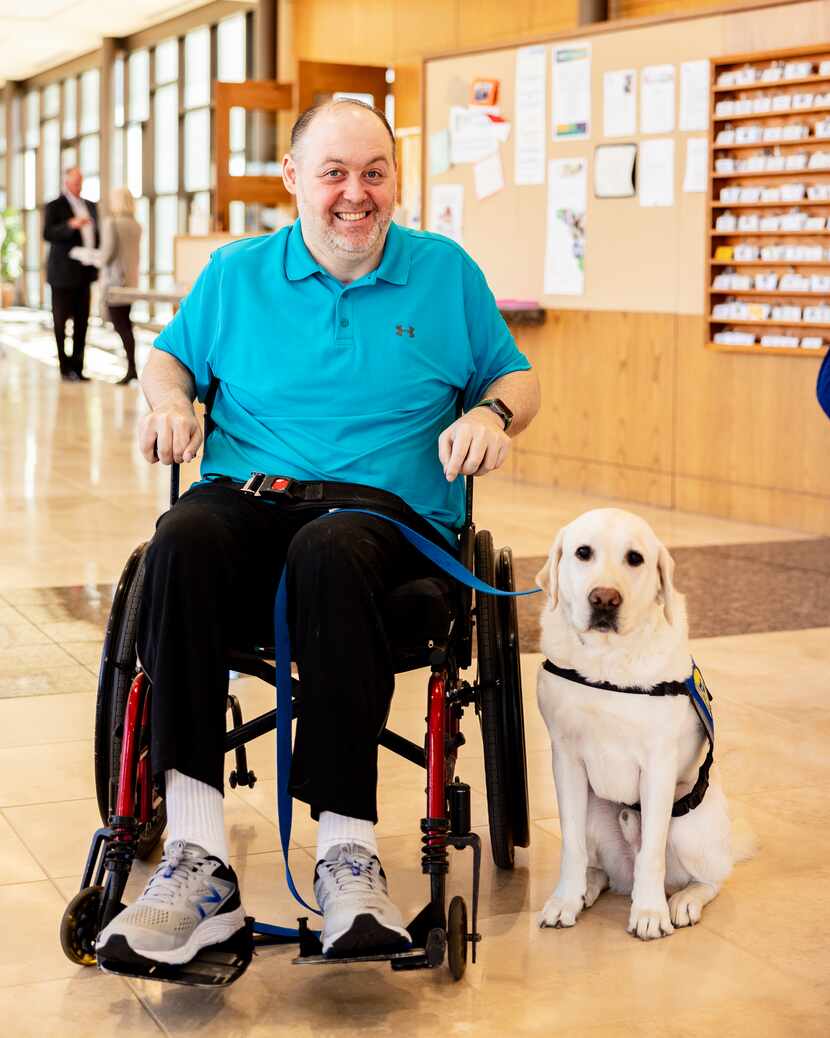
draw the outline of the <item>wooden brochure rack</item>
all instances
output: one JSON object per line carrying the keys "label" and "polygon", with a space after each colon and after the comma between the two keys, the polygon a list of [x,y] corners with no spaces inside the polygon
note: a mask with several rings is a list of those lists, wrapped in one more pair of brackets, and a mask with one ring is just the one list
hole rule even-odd
{"label": "wooden brochure rack", "polygon": [[712,100],[706,312],[708,348],[746,353],[815,356],[825,353],[830,342],[830,43],[818,47],[735,55],[712,62]]}

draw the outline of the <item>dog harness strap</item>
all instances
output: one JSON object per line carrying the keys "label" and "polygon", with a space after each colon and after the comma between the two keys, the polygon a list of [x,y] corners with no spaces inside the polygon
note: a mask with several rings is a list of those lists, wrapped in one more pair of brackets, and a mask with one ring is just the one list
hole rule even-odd
{"label": "dog harness strap", "polygon": [[576,670],[563,668],[546,659],[543,664],[544,669],[551,673],[570,681],[601,690],[633,694],[639,694],[651,696],[684,695],[688,694],[686,683],[681,681],[663,682],[649,689],[645,689],[637,687],[620,687],[607,682],[592,682],[580,675]]}
{"label": "dog harness strap", "polygon": [[[672,817],[680,817],[688,813],[701,803],[708,788],[710,770],[713,762],[714,740],[714,720],[711,708],[712,697],[696,664],[692,658],[692,674],[684,681],[663,682],[650,689],[635,687],[620,687],[607,682],[590,682],[575,670],[563,668],[547,659],[542,663],[545,670],[563,679],[603,691],[654,696],[687,695],[701,723],[708,741],[707,755],[700,767],[694,788],[673,804]],[[640,811],[640,803],[626,806],[633,810]]]}

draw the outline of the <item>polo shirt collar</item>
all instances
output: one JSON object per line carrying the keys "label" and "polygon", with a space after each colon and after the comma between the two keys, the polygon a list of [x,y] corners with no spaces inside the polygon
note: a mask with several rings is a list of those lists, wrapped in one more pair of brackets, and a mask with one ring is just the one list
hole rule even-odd
{"label": "polo shirt collar", "polygon": [[317,272],[326,273],[313,257],[307,247],[302,234],[299,217],[292,226],[287,243],[285,266],[286,276],[290,281],[298,281],[308,277]]}
{"label": "polo shirt collar", "polygon": [[380,264],[374,273],[377,278],[399,285],[406,285],[408,278],[411,261],[411,243],[408,235],[395,223],[391,222],[389,226],[383,253]]}
{"label": "polo shirt collar", "polygon": [[[366,277],[378,278],[397,285],[406,285],[408,278],[411,261],[411,245],[408,235],[392,221],[389,227],[382,257],[379,266]],[[292,281],[302,280],[318,272],[323,274],[327,273],[312,256],[304,240],[299,218],[292,225],[287,244],[285,265],[286,277]]]}

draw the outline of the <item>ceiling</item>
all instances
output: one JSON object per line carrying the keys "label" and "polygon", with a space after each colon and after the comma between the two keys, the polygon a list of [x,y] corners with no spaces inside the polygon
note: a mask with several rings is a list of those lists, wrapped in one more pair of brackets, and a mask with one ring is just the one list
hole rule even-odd
{"label": "ceiling", "polygon": [[0,0],[0,86],[7,80],[22,80],[98,48],[104,36],[122,37],[205,5],[207,0],[87,0]]}

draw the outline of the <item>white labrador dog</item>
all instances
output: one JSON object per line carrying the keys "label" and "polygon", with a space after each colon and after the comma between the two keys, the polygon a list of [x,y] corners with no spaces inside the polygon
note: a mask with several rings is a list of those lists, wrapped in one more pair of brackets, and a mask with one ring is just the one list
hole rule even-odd
{"label": "white labrador dog", "polygon": [[[700,920],[703,907],[715,897],[733,865],[728,807],[715,768],[702,803],[684,816],[672,818],[672,804],[694,787],[708,740],[688,695],[652,696],[596,689],[540,669],[537,690],[539,706],[550,733],[562,838],[560,880],[541,912],[540,926],[570,927],[606,888],[632,896],[628,930],[643,939],[658,938]],[[672,587],[673,560],[645,521],[620,509],[606,508],[587,512],[559,531],[547,562],[535,579],[548,595],[542,618],[542,648],[549,660],[593,683],[648,689],[667,681],[685,681],[691,673],[684,599]],[[625,806],[641,803],[641,812]]]}

